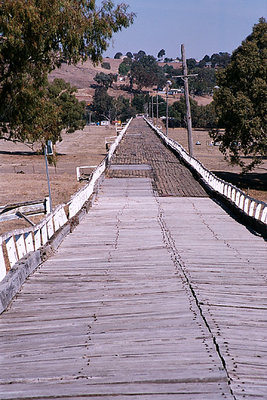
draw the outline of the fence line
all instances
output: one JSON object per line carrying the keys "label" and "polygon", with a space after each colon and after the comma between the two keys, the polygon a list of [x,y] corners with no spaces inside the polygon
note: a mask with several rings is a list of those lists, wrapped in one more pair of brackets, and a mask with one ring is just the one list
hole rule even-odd
{"label": "fence line", "polygon": [[[0,281],[3,280],[7,273],[7,269],[12,269],[17,262],[23,257],[34,250],[38,250],[48,242],[59,229],[78,213],[92,194],[99,179],[104,172],[111,158],[132,120],[132,117],[129,122],[123,126],[114,142],[110,147],[109,151],[105,158],[93,172],[89,183],[72,196],[68,203],[57,206],[53,212],[49,214],[39,223],[31,227],[8,232],[0,236]],[[68,214],[65,212],[68,207]]]}
{"label": "fence line", "polygon": [[49,197],[44,198],[46,199],[28,201],[24,202],[8,204],[4,206],[0,206],[0,222],[16,219],[22,218],[27,219],[27,217],[36,215],[41,214],[47,214],[47,209],[48,211],[50,206],[49,201]]}
{"label": "fence line", "polygon": [[255,199],[247,195],[241,190],[235,186],[219,178],[213,173],[208,170],[202,163],[195,158],[190,156],[184,148],[178,143],[164,134],[158,127],[154,126],[150,120],[144,117],[145,120],[148,124],[168,146],[178,153],[181,158],[194,170],[213,191],[218,193],[225,198],[229,200],[243,213],[248,216],[253,218],[263,224],[267,227],[267,203]]}

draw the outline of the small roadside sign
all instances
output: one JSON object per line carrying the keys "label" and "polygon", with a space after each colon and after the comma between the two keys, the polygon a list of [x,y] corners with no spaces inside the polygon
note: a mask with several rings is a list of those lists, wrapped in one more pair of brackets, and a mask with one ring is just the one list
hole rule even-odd
{"label": "small roadside sign", "polygon": [[49,155],[53,155],[53,145],[51,140],[48,140],[47,142],[46,151],[47,149],[46,154]]}

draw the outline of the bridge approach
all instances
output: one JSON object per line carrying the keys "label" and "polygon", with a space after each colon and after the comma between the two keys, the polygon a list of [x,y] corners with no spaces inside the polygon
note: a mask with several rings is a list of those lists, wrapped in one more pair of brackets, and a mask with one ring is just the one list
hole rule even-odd
{"label": "bridge approach", "polygon": [[66,237],[56,254],[43,263],[26,281],[20,292],[0,318],[0,399],[69,399],[172,400],[267,399],[267,359],[266,348],[267,330],[266,241],[238,223],[210,198],[191,174],[161,142],[143,120],[136,119],[132,123],[115,154],[92,208],[74,231]]}

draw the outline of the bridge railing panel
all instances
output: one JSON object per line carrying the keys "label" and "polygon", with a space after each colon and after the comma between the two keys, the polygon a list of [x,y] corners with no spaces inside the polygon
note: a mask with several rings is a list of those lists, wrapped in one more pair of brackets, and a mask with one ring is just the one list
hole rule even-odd
{"label": "bridge railing panel", "polygon": [[189,165],[203,180],[212,190],[223,196],[238,207],[243,213],[250,217],[251,217],[260,222],[267,225],[267,203],[254,199],[235,186],[219,178],[205,167],[200,161],[195,158],[190,156],[187,152],[181,145],[165,135],[158,127],[154,126],[150,120],[146,118],[144,118],[148,124],[168,146],[178,153],[179,157]]}
{"label": "bridge railing panel", "polygon": [[[54,211],[46,216],[41,222],[34,226],[27,228],[5,233],[4,235],[0,236],[0,283],[4,278],[8,270],[14,267],[15,264],[23,257],[32,251],[37,250],[46,245],[56,232],[61,228],[82,209],[83,206],[93,193],[96,185],[99,179],[104,172],[110,160],[132,120],[132,119],[122,128],[113,144],[111,145],[106,157],[92,173],[89,183],[81,189],[72,197],[68,203],[57,206]],[[68,215],[66,214],[65,207],[69,210]]]}

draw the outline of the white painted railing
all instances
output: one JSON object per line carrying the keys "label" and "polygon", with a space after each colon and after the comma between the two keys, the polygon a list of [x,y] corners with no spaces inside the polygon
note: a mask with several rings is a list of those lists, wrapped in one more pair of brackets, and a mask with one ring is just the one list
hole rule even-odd
{"label": "white painted railing", "polygon": [[[19,260],[28,253],[32,251],[37,250],[42,246],[46,244],[48,240],[52,237],[55,232],[59,230],[67,221],[67,217],[64,209],[65,205],[59,205],[53,212],[47,216],[38,224],[29,228],[21,229],[6,233],[0,237],[0,280],[2,280],[6,274],[7,267],[12,268],[18,260]],[[3,245],[5,245],[5,253],[4,249]]]}
{"label": "white painted railing", "polygon": [[49,196],[44,199],[40,200],[36,200],[30,201],[11,204],[7,204],[4,206],[0,206],[0,222],[12,220],[22,218],[26,219],[31,216],[34,216],[40,214],[47,214],[50,209]]}
{"label": "white painted railing", "polygon": [[192,167],[205,182],[210,187],[215,191],[219,193],[228,199],[233,203],[245,214],[266,225],[267,228],[267,203],[251,198],[238,188],[231,184],[219,178],[214,174],[205,168],[202,163],[193,157],[192,158],[181,145],[165,135],[157,126],[156,128],[148,118],[144,118],[149,125],[161,138],[169,147],[176,151],[183,160]]}
{"label": "white painted railing", "polygon": [[[111,146],[107,155],[101,163],[93,172],[90,182],[75,194],[68,203],[57,206],[55,210],[49,214],[38,224],[29,228],[21,229],[11,232],[6,233],[0,237],[0,281],[6,276],[7,270],[12,268],[22,257],[31,252],[39,249],[47,243],[52,237],[65,223],[79,212],[89,198],[93,193],[98,180],[104,172],[116,148],[127,130],[132,118],[123,128],[120,132],[115,141]],[[67,216],[66,212],[67,207],[69,211]]]}
{"label": "white painted railing", "polygon": [[[77,181],[80,181],[82,178],[81,173],[82,175],[81,170],[88,169],[86,170],[90,170],[90,176],[97,166],[95,165],[90,165],[88,166],[82,166],[76,167],[76,173]],[[88,175],[86,179],[88,180]]]}

